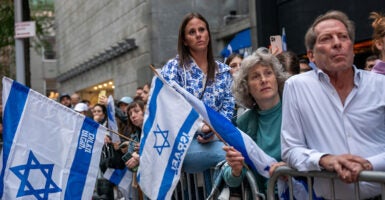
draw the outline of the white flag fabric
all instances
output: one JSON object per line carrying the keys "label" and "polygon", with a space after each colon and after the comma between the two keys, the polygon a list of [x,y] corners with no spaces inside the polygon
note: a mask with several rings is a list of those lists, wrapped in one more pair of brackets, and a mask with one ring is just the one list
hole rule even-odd
{"label": "white flag fabric", "polygon": [[185,98],[192,106],[203,118],[228,144],[236,149],[241,152],[245,159],[246,163],[254,169],[258,171],[258,173],[268,178],[269,176],[269,169],[271,164],[277,162],[275,159],[266,154],[263,150],[259,148],[257,144],[246,134],[233,125],[230,121],[223,116],[206,105],[201,101],[176,83],[170,84],[180,93],[185,97]]}
{"label": "white flag fabric", "polygon": [[128,191],[132,181],[132,172],[127,169],[129,168],[119,169],[107,168],[107,169],[103,175],[103,177],[110,181],[112,183],[127,191]]}
{"label": "white flag fabric", "polygon": [[0,199],[37,199],[41,200],[54,199],[91,199],[96,181],[103,139],[107,132],[106,128],[86,117],[28,88],[21,84],[4,77],[3,82],[3,136],[4,142],[0,166],[1,170],[0,179]]}
{"label": "white flag fabric", "polygon": [[[118,128],[117,123],[115,117],[115,106],[113,97],[111,95],[108,97],[107,106],[107,112],[108,128],[116,132],[118,132]],[[113,143],[120,142],[120,138],[117,134],[111,133],[110,135]]]}
{"label": "white flag fabric", "polygon": [[140,146],[140,164],[138,170],[137,179],[140,186],[145,195],[151,199],[171,199],[172,193],[177,185],[180,176],[182,164],[188,148],[198,127],[198,122],[199,115],[183,97],[168,85],[162,82],[158,77],[154,77],[151,86],[150,96],[146,110]]}

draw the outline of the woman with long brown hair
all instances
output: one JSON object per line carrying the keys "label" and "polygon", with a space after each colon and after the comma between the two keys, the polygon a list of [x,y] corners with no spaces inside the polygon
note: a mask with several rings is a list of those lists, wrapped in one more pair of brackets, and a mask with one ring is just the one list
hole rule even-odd
{"label": "woman with long brown hair", "polygon": [[[206,19],[198,13],[188,13],[184,18],[179,28],[178,43],[178,55],[174,58],[168,61],[162,68],[161,74],[166,81],[176,83],[201,100],[208,106],[212,108],[230,120],[233,116],[234,104],[234,99],[230,89],[232,82],[232,77],[230,73],[230,67],[218,61],[215,61],[212,48],[212,40],[209,25]],[[213,135],[209,126],[202,122],[201,129],[190,145],[183,164],[183,169],[189,173],[201,172],[216,165],[216,163],[224,159],[224,154],[221,149],[223,144]]]}

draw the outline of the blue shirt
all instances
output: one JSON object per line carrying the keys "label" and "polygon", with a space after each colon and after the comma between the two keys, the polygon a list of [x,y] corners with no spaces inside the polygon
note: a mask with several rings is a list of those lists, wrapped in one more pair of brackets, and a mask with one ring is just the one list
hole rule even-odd
{"label": "blue shirt", "polygon": [[232,77],[230,73],[230,67],[220,62],[216,61],[217,66],[218,64],[218,69],[215,74],[215,79],[213,84],[207,84],[205,89],[206,76],[192,58],[186,67],[183,68],[179,66],[179,60],[177,55],[176,58],[170,60],[162,67],[161,74],[166,81],[170,82],[174,82],[178,84],[185,89],[190,93],[199,98],[203,95],[202,100],[205,104],[223,115],[230,120],[232,119],[234,110],[234,98],[231,92]]}
{"label": "blue shirt", "polygon": [[[320,170],[319,161],[322,155],[329,154],[339,155],[344,154],[351,154],[360,156],[370,161],[376,171],[385,171],[385,76],[359,70],[353,65],[354,75],[354,86],[343,105],[336,90],[330,82],[329,76],[320,69],[293,76],[286,81],[283,95],[282,128],[281,138],[282,154],[282,159],[287,162],[290,166],[302,171]],[[348,185],[336,180],[335,186],[336,198],[353,199],[353,184]],[[315,182],[315,190],[317,194],[330,199],[329,181],[325,179],[320,179]],[[367,182],[362,182],[360,186],[361,192],[361,198],[367,198],[380,192],[380,188]]]}

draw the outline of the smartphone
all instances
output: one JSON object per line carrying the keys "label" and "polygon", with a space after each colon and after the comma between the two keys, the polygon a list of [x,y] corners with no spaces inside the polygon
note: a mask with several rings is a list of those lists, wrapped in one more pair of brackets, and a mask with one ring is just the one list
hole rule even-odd
{"label": "smartphone", "polygon": [[99,93],[98,97],[99,97],[98,99],[98,103],[100,103],[100,97],[105,96],[106,96],[106,90],[101,90]]}
{"label": "smartphone", "polygon": [[106,90],[101,90],[99,93],[99,97],[104,96],[106,96]]}
{"label": "smartphone", "polygon": [[127,162],[130,158],[131,160],[132,154],[132,152],[128,152],[124,154],[121,158],[124,162]]}
{"label": "smartphone", "polygon": [[282,39],[280,35],[272,35],[274,36],[270,36],[270,43],[272,51],[272,52],[276,52],[277,54],[282,52]]}
{"label": "smartphone", "polygon": [[126,162],[131,158],[135,148],[135,144],[134,142],[130,142],[128,145],[128,148],[127,153],[126,153],[121,157],[124,162]]}

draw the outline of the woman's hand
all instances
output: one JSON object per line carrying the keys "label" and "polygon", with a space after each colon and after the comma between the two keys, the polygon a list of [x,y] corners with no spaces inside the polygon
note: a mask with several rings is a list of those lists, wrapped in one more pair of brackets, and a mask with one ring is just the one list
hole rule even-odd
{"label": "woman's hand", "polygon": [[134,150],[135,152],[139,152],[140,148],[140,144],[138,141],[136,144],[135,142]]}
{"label": "woman's hand", "polygon": [[285,166],[287,164],[284,162],[279,162],[271,164],[269,171],[269,173],[270,177],[271,177],[276,169],[281,166]]}
{"label": "woman's hand", "polygon": [[103,96],[99,96],[98,103],[103,105],[107,105],[108,98],[106,97],[108,96],[101,95]]}
{"label": "woman's hand", "polygon": [[234,148],[234,147],[229,146],[225,146],[224,145],[223,150],[226,151],[226,160],[228,164],[232,169],[232,175],[237,177],[241,175],[243,167],[244,159],[244,158],[241,153]]}
{"label": "woman's hand", "polygon": [[[211,141],[212,139],[213,141],[214,135],[213,133],[209,138],[206,138],[206,139],[199,135],[197,137],[198,142],[201,143],[206,143]],[[201,129],[201,131],[203,134],[207,134],[211,132],[212,131],[210,127],[205,123],[204,123]]]}
{"label": "woman's hand", "polygon": [[115,150],[119,150],[120,143],[118,142],[114,142],[116,143],[112,143]]}
{"label": "woman's hand", "polygon": [[132,152],[132,157],[124,164],[130,169],[132,169],[139,165],[139,153],[138,155],[135,151],[133,154]]}
{"label": "woman's hand", "polygon": [[129,142],[127,141],[125,141],[121,143],[120,148],[121,152],[124,154],[128,152],[128,150]]}
{"label": "woman's hand", "polygon": [[283,53],[281,52],[283,51],[278,48],[274,46],[270,46],[269,49],[270,53],[276,56],[281,53]]}
{"label": "woman's hand", "polygon": [[108,144],[112,143],[112,141],[110,137],[110,136],[105,135],[104,140],[104,144]]}

